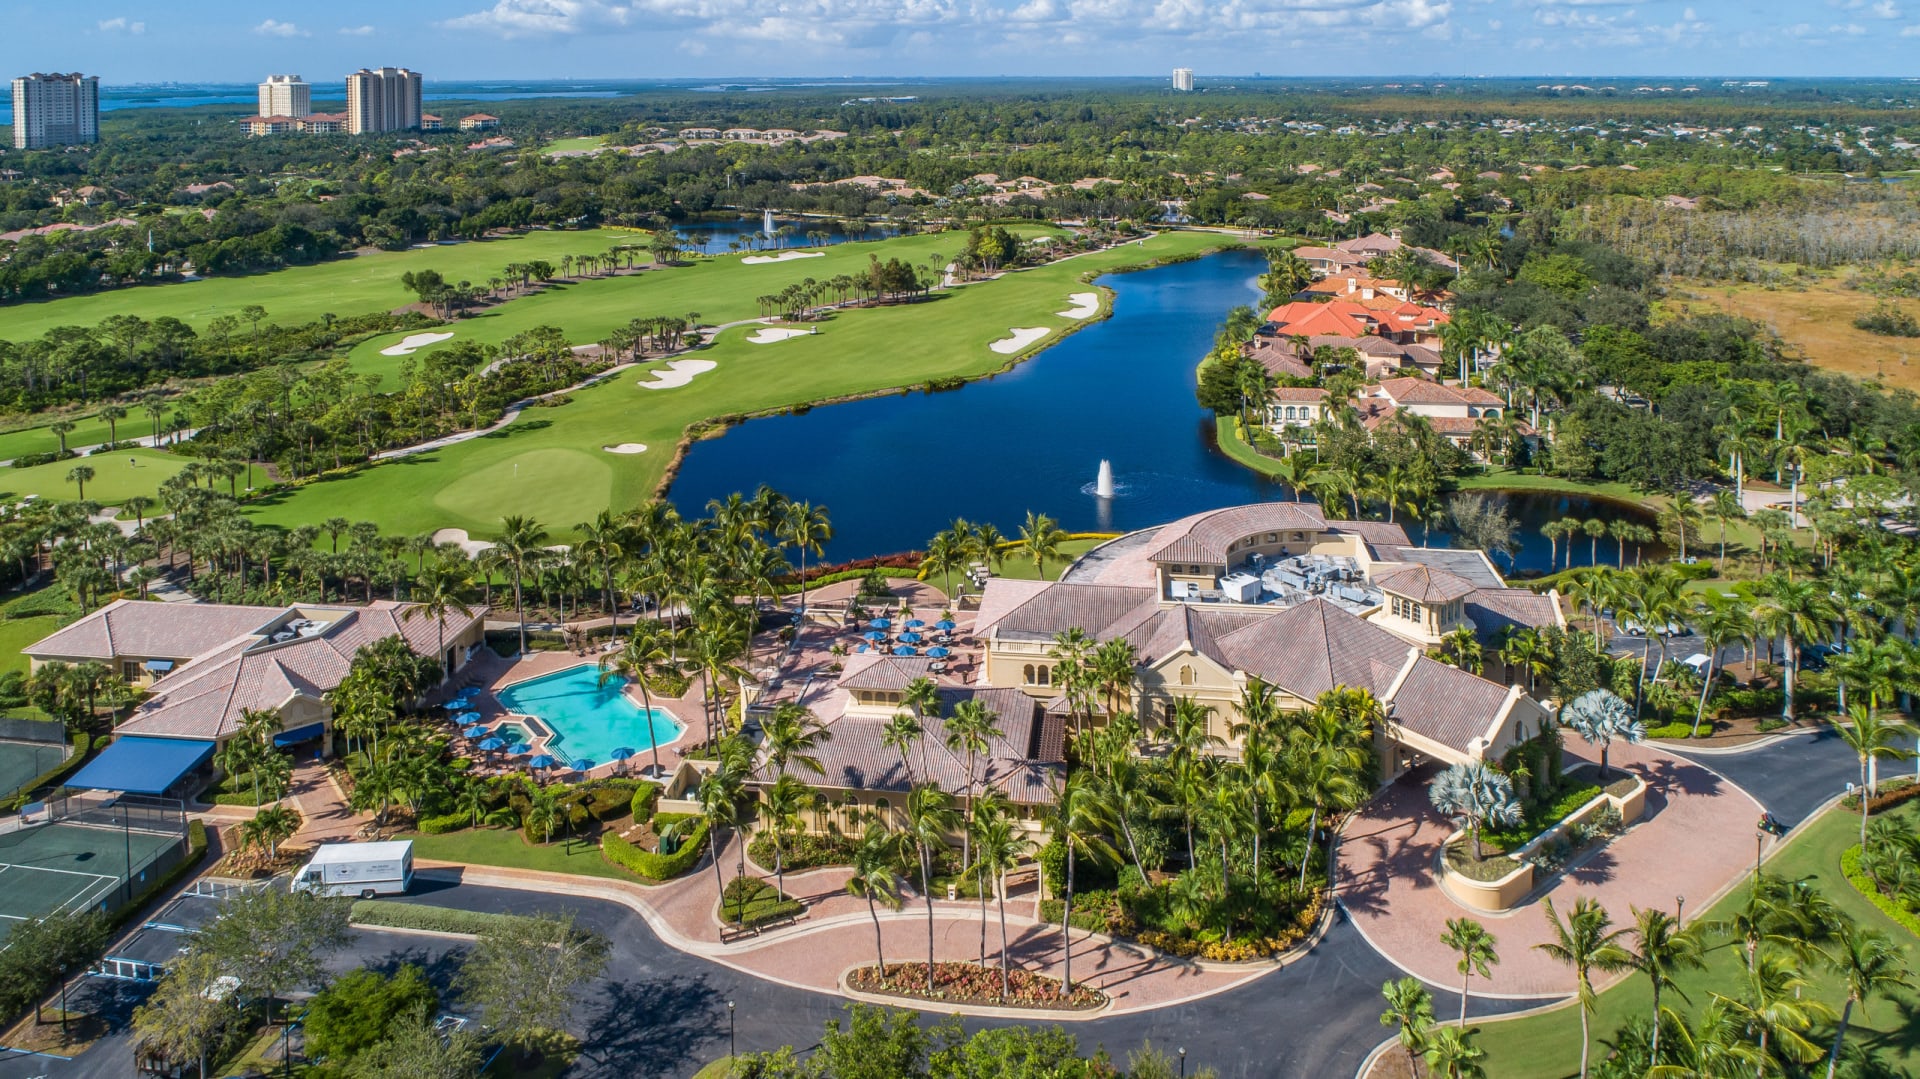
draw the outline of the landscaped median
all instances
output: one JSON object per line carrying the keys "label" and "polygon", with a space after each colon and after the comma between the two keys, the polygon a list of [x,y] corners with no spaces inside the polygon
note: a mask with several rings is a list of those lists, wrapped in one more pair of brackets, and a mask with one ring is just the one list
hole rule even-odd
{"label": "landscaped median", "polygon": [[1456,831],[1447,839],[1441,861],[1441,876],[1452,896],[1465,905],[1488,912],[1504,912],[1518,905],[1542,883],[1593,847],[1638,821],[1645,812],[1647,784],[1632,773],[1612,772],[1605,787],[1598,785],[1598,768],[1590,765],[1567,773],[1568,794],[1553,803],[1538,832],[1515,847],[1504,841],[1515,837],[1494,833],[1482,836],[1482,844],[1495,847],[1497,854],[1477,857],[1467,830]]}
{"label": "landscaped median", "polygon": [[888,964],[884,970],[872,964],[852,969],[842,977],[842,984],[850,993],[978,1008],[1026,1009],[1083,1013],[1107,1007],[1111,1000],[1104,993],[1084,983],[1076,984],[1070,994],[1063,994],[1060,979],[1019,968],[1006,971],[1007,993],[1002,994],[1002,968],[949,960],[933,964],[933,988],[929,990],[927,964],[905,963]]}

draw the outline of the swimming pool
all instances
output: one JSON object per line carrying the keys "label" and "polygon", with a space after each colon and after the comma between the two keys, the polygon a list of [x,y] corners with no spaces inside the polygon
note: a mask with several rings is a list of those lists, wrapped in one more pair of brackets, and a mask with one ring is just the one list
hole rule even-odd
{"label": "swimming pool", "polygon": [[680,738],[686,729],[668,713],[659,709],[646,710],[632,703],[621,693],[627,681],[616,676],[601,685],[599,668],[589,663],[532,679],[498,690],[496,696],[507,711],[538,718],[555,734],[548,751],[570,758],[588,757],[600,765],[609,762],[611,749],[624,746],[643,756],[655,742],[664,746]]}

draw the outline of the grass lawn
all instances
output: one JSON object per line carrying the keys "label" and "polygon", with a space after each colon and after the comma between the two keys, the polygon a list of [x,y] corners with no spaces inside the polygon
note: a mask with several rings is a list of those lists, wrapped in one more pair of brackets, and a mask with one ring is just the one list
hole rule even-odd
{"label": "grass lawn", "polygon": [[[1834,809],[1797,830],[1768,865],[1768,871],[1789,879],[1813,878],[1823,895],[1859,924],[1885,933],[1908,951],[1908,970],[1920,959],[1920,941],[1878,911],[1847,882],[1839,870],[1839,855],[1858,838],[1858,815]],[[1487,1050],[1487,1073],[1495,1079],[1553,1079],[1577,1074],[1579,1016],[1571,1007],[1522,1019],[1482,1022],[1479,1044]],[[1892,1075],[1920,1072],[1920,1029],[1909,1022],[1920,1003],[1920,993],[1908,991],[1893,1000],[1875,999],[1864,1014],[1856,1006],[1848,1033],[1849,1044],[1868,1046]],[[1713,992],[1735,995],[1744,977],[1744,958],[1738,943],[1722,943],[1712,948],[1707,970],[1683,973],[1677,980],[1693,1004],[1663,994],[1663,1004],[1685,1010],[1703,1007]],[[1632,977],[1601,994],[1592,1025],[1595,1061],[1608,1051],[1599,1039],[1608,1038],[1631,1016],[1651,1013],[1651,994],[1644,977]],[[1843,1000],[1837,979],[1822,968],[1810,972],[1819,998],[1838,1009]],[[1696,917],[1718,918],[1737,907],[1742,895],[1736,890],[1706,913],[1686,913],[1690,925]],[[1911,802],[1891,812],[1912,827],[1920,826],[1920,803]],[[1629,910],[1611,911],[1616,927],[1632,922]]]}
{"label": "grass lawn", "polygon": [[[1059,561],[1049,560],[1046,567],[1045,580],[1058,580],[1072,562],[1087,551],[1106,542],[1105,538],[1067,540],[1058,546],[1063,559]],[[1011,551],[1006,554],[1004,562],[993,570],[995,576],[1027,580],[1040,579],[1032,562]],[[929,583],[940,584],[939,577],[929,577]]]}
{"label": "grass lawn", "polygon": [[[712,417],[783,408],[838,396],[878,392],[942,377],[984,375],[1012,359],[987,347],[1016,327],[1044,327],[1053,332],[1025,350],[1036,351],[1080,323],[1057,316],[1086,273],[1219,247],[1224,238],[1203,233],[1172,233],[1151,240],[939,293],[922,303],[840,312],[818,323],[819,333],[768,344],[748,343],[755,326],[728,330],[697,357],[719,364],[681,388],[640,389],[652,374],[627,374],[574,393],[566,405],[528,410],[517,422],[492,435],[290,491],[254,504],[261,521],[289,525],[341,514],[405,534],[457,526],[477,537],[492,536],[506,513],[531,513],[561,538],[600,508],[627,509],[652,497],[687,426]],[[939,235],[834,246],[822,258],[749,266],[730,256],[657,272],[580,283],[511,303],[460,326],[460,332],[492,341],[544,321],[562,325],[574,342],[591,342],[638,313],[698,311],[711,323],[757,315],[754,298],[808,276],[821,279],[862,266],[870,253],[925,262],[933,253],[956,254],[959,236]],[[646,453],[614,456],[601,448],[631,441],[648,445]]]}
{"label": "grass lawn", "polygon": [[547,143],[540,148],[540,152],[547,153],[573,152],[596,149],[605,144],[606,136],[602,135],[582,136],[557,139]]}
{"label": "grass lawn", "polygon": [[0,622],[0,674],[13,671],[27,672],[30,660],[20,650],[50,634],[61,625],[62,619],[54,615],[42,615],[23,618],[11,618]]}
{"label": "grass lawn", "polygon": [[557,265],[561,254],[602,253],[619,244],[646,244],[646,235],[626,230],[580,230],[576,231],[535,231],[515,237],[339,258],[315,265],[294,267],[267,273],[110,290],[100,293],[0,307],[0,339],[18,341],[37,338],[56,325],[94,325],[112,314],[131,314],[147,319],[173,315],[200,331],[216,314],[236,315],[245,305],[258,304],[267,309],[269,320],[286,326],[309,322],[328,312],[345,315],[391,310],[417,299],[398,283],[404,271],[434,269],[450,281],[484,282],[509,263],[544,259]]}
{"label": "grass lawn", "polygon": [[[78,488],[67,477],[73,468],[82,465],[95,469],[95,477],[86,484],[86,497],[106,505],[118,505],[134,495],[155,496],[161,483],[184,469],[190,459],[161,451],[138,449],[54,462],[25,469],[0,470],[0,497],[14,497],[31,494],[46,498],[72,500],[78,497]],[[129,459],[138,461],[137,467],[129,466]]]}
{"label": "grass lawn", "polygon": [[[91,416],[73,416],[68,418],[77,425],[66,437],[66,446],[76,449],[110,442],[109,433],[116,433],[124,440],[150,436],[152,432],[151,420],[144,413],[130,408],[130,415],[117,424],[117,430],[111,431],[108,424]],[[10,460],[25,454],[57,451],[61,445],[60,439],[46,426],[54,420],[41,415],[38,425],[0,434],[0,460]]]}
{"label": "grass lawn", "polygon": [[438,835],[410,834],[417,858],[599,877],[631,881],[636,879],[633,875],[605,861],[600,854],[597,842],[567,840],[560,836],[547,844],[527,844],[516,830],[483,828],[469,829]]}

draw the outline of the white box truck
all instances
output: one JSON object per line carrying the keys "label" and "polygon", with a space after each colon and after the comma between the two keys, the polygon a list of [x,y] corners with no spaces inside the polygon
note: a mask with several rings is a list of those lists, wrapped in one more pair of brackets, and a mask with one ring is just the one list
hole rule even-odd
{"label": "white box truck", "polygon": [[403,894],[409,890],[413,874],[413,845],[410,840],[381,842],[324,844],[318,847],[311,861],[295,875],[292,889],[328,896],[356,896],[367,899],[379,895]]}

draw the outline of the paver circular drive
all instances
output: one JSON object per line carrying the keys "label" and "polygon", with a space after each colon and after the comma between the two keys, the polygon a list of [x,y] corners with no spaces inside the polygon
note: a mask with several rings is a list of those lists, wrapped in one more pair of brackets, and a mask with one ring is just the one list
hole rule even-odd
{"label": "paver circular drive", "polygon": [[1676,894],[1686,896],[1684,915],[1705,911],[1712,900],[1753,865],[1759,804],[1743,790],[1701,765],[1647,746],[1614,746],[1609,765],[1631,768],[1649,783],[1646,818],[1514,911],[1500,916],[1475,912],[1449,897],[1435,879],[1435,859],[1452,826],[1431,807],[1425,784],[1400,781],[1383,792],[1346,826],[1340,846],[1340,899],[1361,931],[1389,960],[1427,981],[1448,987],[1459,983],[1455,953],[1439,942],[1448,918],[1475,916],[1497,937],[1500,961],[1490,979],[1474,978],[1474,992],[1521,996],[1562,996],[1575,991],[1574,973],[1532,947],[1551,938],[1542,900],[1550,897],[1563,916],[1579,896],[1597,899],[1612,916],[1616,927],[1632,924],[1632,905],[1674,910]]}

